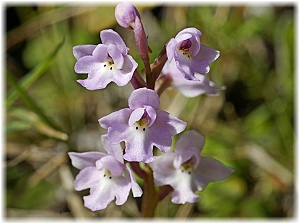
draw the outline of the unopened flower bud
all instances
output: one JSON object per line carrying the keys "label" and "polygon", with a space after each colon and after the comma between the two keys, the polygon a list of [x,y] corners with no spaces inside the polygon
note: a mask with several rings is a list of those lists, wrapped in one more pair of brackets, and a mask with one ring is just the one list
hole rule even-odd
{"label": "unopened flower bud", "polygon": [[123,2],[119,4],[118,4],[115,9],[115,16],[117,21],[119,25],[125,28],[133,29],[134,28],[135,18],[138,17],[140,18],[140,16],[137,10],[133,4],[129,2]]}

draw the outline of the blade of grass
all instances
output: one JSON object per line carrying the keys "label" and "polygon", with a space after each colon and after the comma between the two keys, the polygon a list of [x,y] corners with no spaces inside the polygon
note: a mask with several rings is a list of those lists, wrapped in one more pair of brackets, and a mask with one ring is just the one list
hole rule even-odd
{"label": "blade of grass", "polygon": [[[65,40],[64,38],[60,43],[57,44],[57,45],[51,54],[45,60],[40,63],[20,80],[19,84],[23,89],[27,89],[30,86],[37,80],[41,77],[50,66],[54,60],[57,54],[63,45]],[[16,89],[12,89],[7,95],[6,100],[6,105],[8,109],[15,101],[20,96],[18,91]]]}
{"label": "blade of grass", "polygon": [[21,85],[19,85],[17,81],[10,75],[8,75],[7,78],[8,83],[17,91],[24,102],[29,108],[33,111],[46,123],[53,128],[57,130],[61,130],[54,121],[49,118],[35,102],[28,94],[23,88]]}

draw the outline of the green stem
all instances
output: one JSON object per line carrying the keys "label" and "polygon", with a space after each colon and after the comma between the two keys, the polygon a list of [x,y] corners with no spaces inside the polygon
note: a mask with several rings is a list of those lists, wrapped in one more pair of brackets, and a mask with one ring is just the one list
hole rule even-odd
{"label": "green stem", "polygon": [[157,190],[155,188],[153,174],[152,170],[147,164],[147,168],[148,174],[146,180],[145,178],[144,187],[144,192],[142,206],[142,216],[145,218],[149,218],[154,217],[155,213],[155,210],[158,203],[158,199],[159,199]]}

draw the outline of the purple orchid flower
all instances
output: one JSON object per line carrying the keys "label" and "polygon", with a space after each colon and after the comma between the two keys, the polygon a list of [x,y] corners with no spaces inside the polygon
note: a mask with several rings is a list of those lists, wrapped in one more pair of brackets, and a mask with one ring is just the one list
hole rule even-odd
{"label": "purple orchid flower", "polygon": [[206,157],[200,156],[200,153],[204,144],[205,138],[200,134],[194,131],[188,131],[182,135],[175,145],[175,151],[167,153],[157,157],[155,161],[149,164],[153,170],[155,184],[159,186],[166,185],[170,185],[174,190],[172,194],[172,202],[178,204],[183,204],[187,202],[192,203],[199,201],[199,196],[194,193],[196,191],[201,191],[206,187],[209,182],[223,180],[229,177],[235,170],[224,165],[220,162],[210,157]]}
{"label": "purple orchid flower", "polygon": [[195,76],[195,72],[202,74],[207,74],[209,71],[209,64],[216,60],[219,56],[220,52],[212,49],[200,43],[200,37],[202,34],[198,29],[194,28],[186,28],[178,33],[175,38],[172,38],[168,43],[166,49],[169,63],[174,57],[177,67],[184,77],[189,80],[198,80]]}
{"label": "purple orchid flower", "polygon": [[108,138],[113,143],[119,143],[124,141],[126,145],[124,157],[127,161],[136,161],[148,163],[154,161],[153,150],[154,145],[163,152],[169,151],[172,141],[171,137],[183,131],[187,124],[179,119],[164,111],[158,109],[160,102],[159,97],[155,91],[145,88],[141,88],[133,91],[128,101],[129,107],[112,113],[98,120],[100,125],[100,126],[108,130]]}
{"label": "purple orchid flower", "polygon": [[100,37],[102,41],[102,44],[94,45],[78,45],[73,48],[73,53],[76,59],[78,60],[75,65],[74,69],[76,73],[81,73],[85,74],[88,73],[87,79],[83,80],[77,80],[78,84],[79,83],[87,89],[92,90],[102,89],[106,87],[110,82],[115,82],[119,86],[123,86],[127,84],[131,79],[135,70],[138,65],[136,61],[128,54],[128,49],[119,34],[112,30],[108,29],[100,32]]}
{"label": "purple orchid flower", "polygon": [[196,73],[195,74],[195,78],[196,76],[197,80],[188,80],[183,77],[180,70],[179,71],[177,67],[174,58],[170,63],[166,63],[162,72],[167,76],[171,78],[172,82],[172,86],[173,86],[183,94],[184,96],[189,97],[195,97],[203,94],[210,95],[219,95],[219,92],[226,89],[226,87],[225,86],[219,87],[216,86],[214,82],[210,81],[206,76]]}
{"label": "purple orchid flower", "polygon": [[74,167],[81,170],[75,180],[75,190],[79,191],[90,188],[90,195],[83,197],[84,201],[84,206],[93,211],[105,209],[110,202],[116,198],[116,205],[123,205],[127,200],[131,188],[134,197],[139,197],[142,195],[142,191],[136,181],[133,173],[128,166],[124,164],[123,155],[123,150],[119,144],[112,145],[108,140],[106,135],[102,135],[101,138],[103,147],[108,154],[100,152],[82,152],[84,153],[69,152],[68,154]]}

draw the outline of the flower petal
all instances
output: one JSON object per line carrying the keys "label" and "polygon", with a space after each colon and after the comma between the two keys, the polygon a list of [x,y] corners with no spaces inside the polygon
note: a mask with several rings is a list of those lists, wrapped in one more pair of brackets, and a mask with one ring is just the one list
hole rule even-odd
{"label": "flower petal", "polygon": [[176,143],[174,148],[175,152],[183,152],[187,149],[195,147],[196,148],[198,148],[200,154],[205,142],[205,137],[197,132],[193,130],[190,130],[181,135],[181,136],[177,142]]}
{"label": "flower petal", "polygon": [[156,111],[157,115],[155,124],[163,128],[164,128],[164,125],[168,129],[171,135],[173,136],[181,132],[186,128],[187,124],[187,123],[175,117],[169,113],[165,111],[162,110],[158,110]]}
{"label": "flower petal", "polygon": [[235,170],[231,168],[226,166],[217,160],[214,159],[210,157],[201,157],[201,160],[196,170],[195,171],[194,180],[198,190],[202,190],[206,187],[209,182],[214,181],[220,181],[225,179],[229,177],[234,171]]}
{"label": "flower petal", "polygon": [[96,167],[87,167],[85,168],[79,172],[79,173],[76,177],[74,183],[75,190],[79,191],[90,188],[97,184],[99,182],[102,172],[102,171],[97,170]]}
{"label": "flower petal", "polygon": [[172,59],[173,59],[175,51],[176,51],[177,44],[178,44],[176,40],[173,37],[168,43],[166,47],[166,51],[169,63]]}
{"label": "flower petal", "polygon": [[100,69],[101,63],[98,59],[92,56],[85,56],[81,58],[75,63],[74,69],[76,73],[90,73],[91,71],[95,71],[99,69]]}
{"label": "flower petal", "polygon": [[120,69],[116,69],[118,68],[113,69],[113,81],[119,86],[125,86],[132,78],[133,74],[136,69],[138,65],[136,61],[129,55],[125,55],[124,58],[124,63],[122,68]]}
{"label": "flower petal", "polygon": [[102,30],[100,33],[100,37],[102,41],[102,43],[106,45],[111,44],[116,45],[122,53],[124,55],[126,55],[128,51],[126,46],[123,40],[119,34],[111,29],[106,29],[108,30]]}
{"label": "flower petal", "polygon": [[216,60],[220,55],[220,52],[216,50],[210,48],[202,44],[201,43],[201,47],[199,53],[193,57],[196,60],[204,60],[208,62],[209,64]]}
{"label": "flower petal", "polygon": [[134,174],[131,170],[127,164],[126,167],[126,168],[129,174],[131,182],[131,186],[133,194],[133,197],[140,197],[143,193],[143,192],[139,185],[138,185],[134,176]]}
{"label": "flower petal", "polygon": [[[118,111],[112,113],[106,116],[105,116],[98,120],[101,127],[108,130],[111,134],[108,133],[108,137],[110,140],[111,142],[111,138],[116,137],[117,137],[123,133],[129,126],[128,125],[128,121],[132,111],[128,108],[125,108]],[[112,143],[120,143],[118,142],[112,141],[114,142]]]}
{"label": "flower petal", "polygon": [[77,60],[85,56],[91,56],[93,52],[97,45],[78,45],[74,47],[73,48],[73,54],[74,56]]}
{"label": "flower petal", "polygon": [[106,154],[99,152],[82,152],[84,153],[69,152],[68,154],[71,160],[72,165],[76,168],[81,170],[87,167],[91,166],[95,166],[96,161],[100,159],[104,156],[106,156]]}
{"label": "flower petal", "polygon": [[193,70],[193,73],[197,72],[201,74],[206,74],[208,73],[210,69],[209,64],[207,61],[203,60],[193,60],[190,66],[191,70],[192,72]]}
{"label": "flower petal", "polygon": [[77,80],[77,82],[87,89],[90,90],[96,90],[105,88],[112,80],[111,76],[106,74],[104,74],[100,71],[102,71],[101,69],[98,71],[93,71],[89,73],[87,79],[83,80]]}
{"label": "flower petal", "polygon": [[123,150],[120,144],[113,144],[109,141],[108,136],[107,134],[101,136],[101,139],[103,147],[108,154],[113,156],[115,157],[117,161],[124,164],[123,155]]}
{"label": "flower petal", "polygon": [[131,114],[129,119],[128,124],[130,126],[134,125],[135,123],[141,119],[145,112],[145,109],[143,108],[138,108],[134,110]]}
{"label": "flower petal", "polygon": [[190,28],[186,28],[181,31],[177,34],[175,38],[186,33],[188,33],[193,35],[200,36],[198,37],[202,36],[201,30],[200,32],[198,29],[197,29],[193,27],[188,27]]}
{"label": "flower petal", "polygon": [[114,176],[121,176],[124,170],[124,164],[121,163],[117,161],[115,157],[111,155],[107,155],[96,162],[96,165],[97,169],[106,169],[110,171],[113,177]]}
{"label": "flower petal", "polygon": [[82,197],[84,198],[85,206],[93,211],[104,209],[105,209],[110,202],[116,197],[116,203],[117,205],[121,205],[125,203],[128,197],[131,186],[130,182],[130,178],[124,177],[114,177],[110,178],[106,177],[101,177],[101,179],[97,184],[92,187],[91,186],[90,195],[88,196]]}
{"label": "flower petal", "polygon": [[118,69],[122,69],[124,62],[124,58],[121,52],[117,47],[118,46],[112,45],[114,44],[109,44],[107,49],[108,53],[111,57],[114,62],[114,64],[117,70]]}
{"label": "flower petal", "polygon": [[140,130],[135,130],[135,128],[134,127],[130,127],[126,133],[124,133],[124,139],[126,146],[125,150],[124,159],[128,161],[135,161],[147,163],[151,162],[155,159],[153,156],[153,143],[148,137],[147,131],[145,132],[144,132]]}
{"label": "flower petal", "polygon": [[176,170],[175,170],[173,165],[173,161],[176,155],[172,152],[169,152],[159,156],[156,156],[154,161],[150,163],[149,164],[153,171],[154,179],[156,185],[159,186],[167,185],[171,184],[174,178],[175,173],[176,175]]}
{"label": "flower petal", "polygon": [[145,110],[147,113],[149,121],[148,126],[149,127],[155,122],[157,114],[156,115],[156,110],[154,109],[150,106],[145,106]]}
{"label": "flower petal", "polygon": [[152,109],[157,109],[160,103],[159,97],[157,93],[153,90],[145,88],[140,88],[135,90],[131,93],[131,94],[128,100],[129,108],[132,109],[140,108],[146,106],[150,106],[154,108]]}

